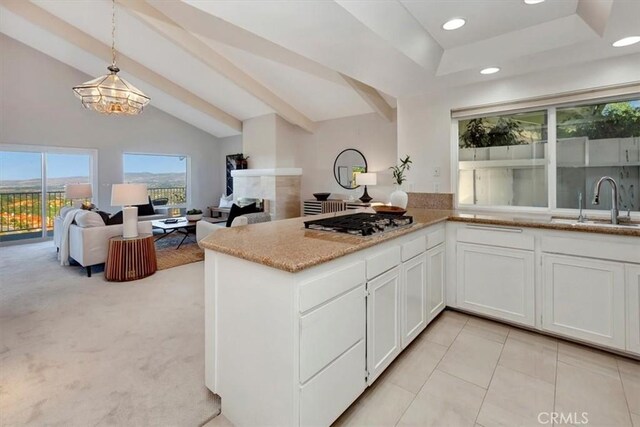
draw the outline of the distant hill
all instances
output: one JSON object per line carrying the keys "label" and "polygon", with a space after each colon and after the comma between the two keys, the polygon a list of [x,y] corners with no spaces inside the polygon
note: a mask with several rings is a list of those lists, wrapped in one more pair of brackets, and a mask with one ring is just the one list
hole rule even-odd
{"label": "distant hill", "polygon": [[[185,176],[183,173],[163,173],[159,174],[149,173],[131,173],[125,175],[125,182],[136,183],[146,183],[149,188],[186,187]],[[23,192],[39,192],[41,188],[41,179],[30,179],[28,180],[8,180],[0,182],[0,193]],[[65,183],[88,182],[88,177],[77,177],[49,178],[47,184],[47,191],[64,191]]]}

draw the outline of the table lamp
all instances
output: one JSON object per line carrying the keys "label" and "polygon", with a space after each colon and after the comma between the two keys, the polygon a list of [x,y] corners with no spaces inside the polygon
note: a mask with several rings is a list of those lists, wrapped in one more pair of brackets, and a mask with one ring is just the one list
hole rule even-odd
{"label": "table lamp", "polygon": [[356,175],[356,185],[365,185],[363,194],[359,199],[364,203],[368,203],[373,199],[368,194],[367,189],[367,185],[377,185],[377,173],[360,173]]}
{"label": "table lamp", "polygon": [[135,205],[139,205],[148,203],[147,184],[112,184],[111,206],[123,206],[123,238],[134,238],[138,236],[138,209]]}
{"label": "table lamp", "polygon": [[73,203],[73,207],[78,208],[82,207],[83,202],[78,200],[88,199],[92,198],[92,185],[89,183],[76,183],[72,184],[65,184],[65,199],[71,200]]}

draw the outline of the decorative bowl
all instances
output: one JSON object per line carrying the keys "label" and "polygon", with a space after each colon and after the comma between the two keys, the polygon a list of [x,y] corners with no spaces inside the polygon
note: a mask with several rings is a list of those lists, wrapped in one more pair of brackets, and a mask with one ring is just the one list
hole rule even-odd
{"label": "decorative bowl", "polygon": [[199,214],[194,214],[186,215],[186,217],[187,221],[192,222],[201,220],[203,218],[203,214],[201,213]]}
{"label": "decorative bowl", "polygon": [[403,215],[407,212],[406,209],[400,207],[394,206],[383,205],[379,205],[377,206],[373,206],[373,209],[378,213],[388,214],[399,215]]}
{"label": "decorative bowl", "polygon": [[332,194],[330,193],[326,193],[322,192],[324,193],[313,193],[313,195],[316,199],[318,201],[326,201],[329,197]]}

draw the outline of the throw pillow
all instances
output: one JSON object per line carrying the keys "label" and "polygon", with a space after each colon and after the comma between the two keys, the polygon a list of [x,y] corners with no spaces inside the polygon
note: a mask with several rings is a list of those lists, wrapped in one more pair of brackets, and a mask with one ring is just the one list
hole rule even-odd
{"label": "throw pillow", "polygon": [[109,218],[109,213],[97,210],[98,211],[95,211],[102,219],[106,226],[108,224]]}
{"label": "throw pillow", "polygon": [[59,216],[64,219],[64,218],[72,209],[76,209],[72,206],[65,206],[60,209]]}
{"label": "throw pillow", "polygon": [[150,198],[149,196],[148,202],[147,204],[141,205],[137,205],[138,209],[138,216],[143,216],[154,215],[155,211],[152,203]]}
{"label": "throw pillow", "polygon": [[123,222],[123,215],[122,211],[119,211],[108,219],[106,222],[107,225],[115,225],[122,224]]}
{"label": "throw pillow", "polygon": [[230,210],[226,225],[226,227],[230,227],[236,217],[251,213],[257,212],[256,205],[257,204],[253,203],[243,207],[233,204]]}
{"label": "throw pillow", "polygon": [[75,221],[78,226],[83,228],[96,227],[104,226],[105,224],[103,220],[100,215],[95,212],[91,211],[81,210],[83,211],[77,213],[75,217]]}
{"label": "throw pillow", "polygon": [[218,207],[221,208],[231,208],[233,204],[233,195],[232,195],[224,197],[224,196],[220,198]]}

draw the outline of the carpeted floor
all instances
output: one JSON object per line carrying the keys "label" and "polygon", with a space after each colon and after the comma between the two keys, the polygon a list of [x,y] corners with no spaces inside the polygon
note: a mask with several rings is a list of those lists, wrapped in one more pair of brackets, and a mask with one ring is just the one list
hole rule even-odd
{"label": "carpeted floor", "polygon": [[0,248],[0,426],[39,426],[48,425],[81,426],[93,425],[154,426],[199,426],[219,413],[219,401],[204,385],[203,263],[194,263],[161,271],[138,282],[106,283],[101,272],[88,279],[80,267],[61,267],[56,261],[55,250],[51,242]]}
{"label": "carpeted floor", "polygon": [[195,240],[195,235],[190,235],[178,249],[177,248],[184,235],[175,233],[171,235],[156,241],[156,252],[158,264],[158,270],[163,270],[174,267],[204,260],[204,250],[199,247]]}

